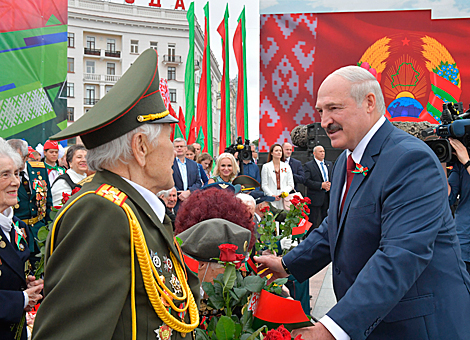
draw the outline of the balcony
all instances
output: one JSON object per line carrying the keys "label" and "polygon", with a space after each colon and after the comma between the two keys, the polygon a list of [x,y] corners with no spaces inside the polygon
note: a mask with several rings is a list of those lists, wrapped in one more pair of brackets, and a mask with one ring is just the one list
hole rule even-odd
{"label": "balcony", "polygon": [[84,105],[87,105],[92,106],[96,104],[99,100],[100,99],[90,98],[84,98]]}
{"label": "balcony", "polygon": [[98,74],[92,73],[84,73],[84,81],[87,82],[109,83],[115,83],[119,80],[121,76],[119,75]]}
{"label": "balcony", "polygon": [[175,55],[169,55],[165,54],[167,55],[163,55],[163,63],[166,64],[173,64],[178,65],[182,64],[182,60],[181,56]]}
{"label": "balcony", "polygon": [[105,53],[105,57],[107,57],[120,58],[121,56],[121,52],[119,51],[114,51],[106,50]]}
{"label": "balcony", "polygon": [[101,52],[101,50],[100,49],[96,49],[86,48],[85,46],[84,50],[84,54],[89,55],[100,56]]}

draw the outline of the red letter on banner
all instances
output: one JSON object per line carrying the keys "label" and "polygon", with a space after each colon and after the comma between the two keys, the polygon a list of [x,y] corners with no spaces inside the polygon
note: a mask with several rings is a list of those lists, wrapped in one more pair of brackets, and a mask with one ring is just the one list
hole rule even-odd
{"label": "red letter on banner", "polygon": [[183,10],[185,10],[185,8],[183,0],[177,0],[177,2],[175,6],[175,10],[181,8]]}
{"label": "red letter on banner", "polygon": [[157,1],[155,4],[155,0],[152,0],[151,0],[149,4],[149,6],[157,7],[161,7],[161,5],[160,0],[156,0]]}
{"label": "red letter on banner", "polygon": [[133,4],[135,0],[125,0],[125,2],[129,4]]}

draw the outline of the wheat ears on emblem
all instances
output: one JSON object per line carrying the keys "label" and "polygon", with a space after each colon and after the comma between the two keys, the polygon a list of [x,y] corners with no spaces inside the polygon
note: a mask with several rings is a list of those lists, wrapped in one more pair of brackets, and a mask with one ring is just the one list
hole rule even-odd
{"label": "wheat ears on emblem", "polygon": [[367,49],[360,59],[360,63],[363,62],[368,62],[371,68],[374,68],[378,73],[382,73],[386,66],[385,60],[389,57],[390,53],[389,51],[390,47],[388,44],[392,39],[385,37],[378,40],[372,45]]}

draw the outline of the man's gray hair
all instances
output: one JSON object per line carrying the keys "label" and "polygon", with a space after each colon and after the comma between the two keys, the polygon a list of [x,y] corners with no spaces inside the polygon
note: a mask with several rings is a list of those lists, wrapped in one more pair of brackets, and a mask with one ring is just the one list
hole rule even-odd
{"label": "man's gray hair", "polygon": [[176,138],[175,140],[174,138],[173,144],[177,143],[178,142],[183,142],[186,147],[187,145],[187,143],[185,139],[181,138]]}
{"label": "man's gray hair", "polygon": [[243,193],[239,193],[235,196],[238,198],[244,203],[247,204],[253,204],[253,206],[256,206],[256,202],[254,198],[250,195]]}
{"label": "man's gray hair", "polygon": [[[17,151],[9,144],[12,144],[6,141],[2,138],[0,138],[0,158],[9,158],[15,163],[18,168],[22,168],[24,164],[23,165],[23,160]],[[26,141],[18,140],[26,143],[26,151],[27,149],[27,145]]]}
{"label": "man's gray hair", "polygon": [[156,197],[160,197],[162,196],[166,198],[169,197],[170,192],[173,188],[172,189],[159,191],[156,195],[158,196]]}
{"label": "man's gray hair", "polygon": [[88,167],[94,171],[98,171],[116,167],[119,162],[126,165],[132,156],[132,148],[131,143],[133,136],[137,133],[142,133],[147,136],[148,140],[156,147],[161,130],[161,124],[145,124],[122,136],[95,148],[88,150],[87,159]]}
{"label": "man's gray hair", "polygon": [[383,94],[380,85],[375,77],[368,71],[363,68],[356,66],[346,66],[335,71],[326,78],[327,79],[334,75],[338,75],[347,80],[351,83],[350,95],[354,98],[358,106],[361,105],[368,93],[373,93],[376,98],[376,106],[378,111],[381,115],[385,115],[385,104]]}
{"label": "man's gray hair", "polygon": [[20,152],[22,157],[26,157],[29,153],[28,148],[28,144],[25,140],[19,139],[12,139],[7,141],[7,142],[15,151],[19,151]]}

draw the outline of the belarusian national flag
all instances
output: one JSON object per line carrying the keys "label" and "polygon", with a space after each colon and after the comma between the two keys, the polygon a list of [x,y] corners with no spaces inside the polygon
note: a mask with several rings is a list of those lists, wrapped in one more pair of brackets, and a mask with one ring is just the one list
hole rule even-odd
{"label": "belarusian national flag", "polygon": [[186,111],[185,121],[190,123],[186,127],[185,135],[188,136],[190,135],[190,131],[191,123],[193,119],[195,111],[195,81],[194,77],[195,73],[194,48],[195,42],[194,43],[195,31],[194,33],[195,26],[194,3],[195,2],[191,2],[187,14],[187,19],[189,27],[189,48],[185,72],[185,87]]}
{"label": "belarusian national flag", "polygon": [[248,112],[246,67],[246,40],[245,17],[245,9],[244,7],[238,19],[238,23],[233,40],[233,46],[238,68],[238,76],[237,99],[236,111],[237,135],[242,137],[244,140],[248,135]]}

